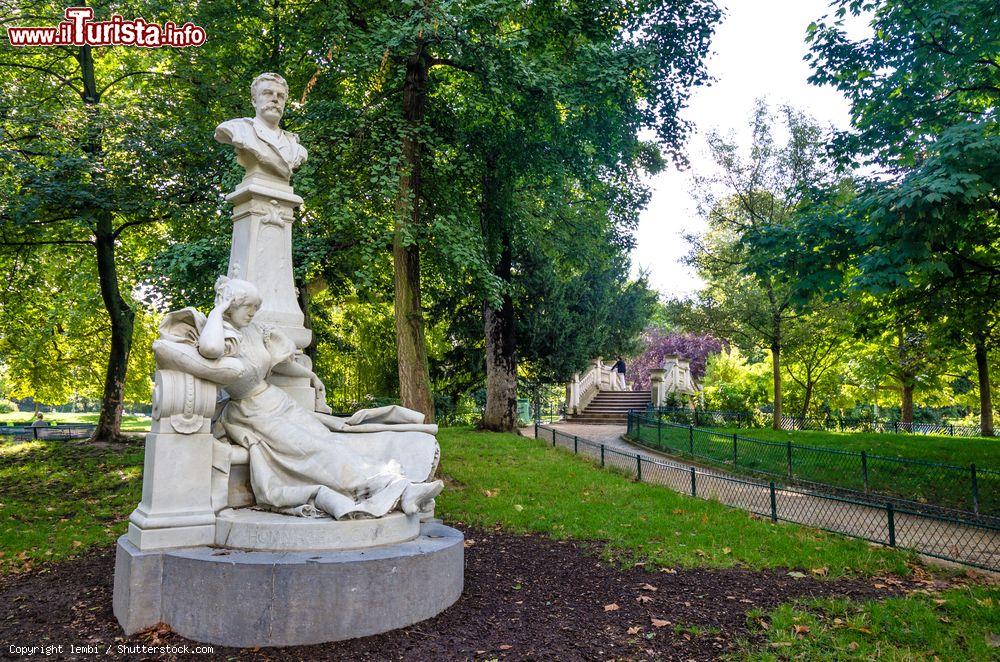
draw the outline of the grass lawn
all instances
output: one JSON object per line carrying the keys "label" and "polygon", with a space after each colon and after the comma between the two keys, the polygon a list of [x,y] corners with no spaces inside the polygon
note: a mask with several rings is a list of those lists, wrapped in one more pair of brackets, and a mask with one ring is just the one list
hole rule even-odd
{"label": "grass lawn", "polygon": [[110,448],[93,446],[83,442],[33,440],[19,443],[0,436],[0,572],[29,567],[39,561],[64,559],[89,546],[109,544],[125,531],[127,518],[140,500],[143,446],[140,442]]}
{"label": "grass lawn", "polygon": [[859,603],[841,599],[816,600],[793,605],[787,604],[768,614],[750,613],[749,620],[751,630],[763,634],[768,642],[762,647],[745,644],[736,659],[769,660],[805,659],[810,660],[877,659],[894,660],[997,660],[1000,655],[1000,587],[969,585],[936,593],[912,594],[906,597]]}
{"label": "grass lawn", "polygon": [[[980,512],[1000,516],[1000,439],[936,437],[902,434],[882,434],[805,431],[779,431],[764,429],[713,428],[709,433],[703,429],[694,431],[694,455],[715,464],[733,468],[733,434],[738,435],[736,469],[747,472],[762,472],[785,478],[788,468],[788,441],[792,444],[792,470],[794,478],[864,492],[866,487],[860,452],[867,452],[867,486],[869,491],[912,500],[973,511],[973,484],[969,464],[977,464],[977,486]],[[654,423],[641,426],[640,440],[648,446],[690,452],[691,441],[687,427],[664,426],[659,431]],[[962,469],[949,469],[937,466],[924,466],[921,462],[954,464]],[[890,458],[901,458],[918,462],[898,462]],[[743,438],[769,442],[756,444]],[[833,449],[833,453],[815,449]]]}
{"label": "grass lawn", "polygon": [[[77,423],[96,424],[100,414],[96,412],[88,413],[74,412],[70,413],[46,412],[43,419],[54,424],[73,424]],[[123,432],[146,432],[150,430],[151,420],[148,416],[123,414],[121,428]],[[0,414],[0,425],[30,425],[35,416],[30,412],[14,412],[12,413]]]}

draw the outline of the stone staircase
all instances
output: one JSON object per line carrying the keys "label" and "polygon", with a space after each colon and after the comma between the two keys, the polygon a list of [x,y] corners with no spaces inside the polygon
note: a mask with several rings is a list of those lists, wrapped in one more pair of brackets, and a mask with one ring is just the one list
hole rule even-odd
{"label": "stone staircase", "polygon": [[631,409],[645,409],[651,402],[651,391],[626,391],[622,392],[608,391],[600,391],[581,413],[566,416],[566,422],[585,424],[616,424],[625,425],[627,420],[627,412]]}

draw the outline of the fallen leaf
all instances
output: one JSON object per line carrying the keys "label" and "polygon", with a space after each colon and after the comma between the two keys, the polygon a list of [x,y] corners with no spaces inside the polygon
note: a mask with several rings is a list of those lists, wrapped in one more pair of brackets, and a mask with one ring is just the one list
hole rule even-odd
{"label": "fallen leaf", "polygon": [[627,634],[630,635],[635,635],[639,633],[640,631],[640,626],[632,626],[634,627],[629,627],[627,630]]}
{"label": "fallen leaf", "polygon": [[509,650],[513,648],[513,646],[512,645],[504,644],[505,645],[500,645],[499,648],[501,650]]}
{"label": "fallen leaf", "polygon": [[1000,635],[993,633],[986,633],[986,639],[987,645],[992,648],[1000,648]]}
{"label": "fallen leaf", "polygon": [[77,540],[73,540],[72,542],[72,546],[76,548],[77,547],[81,547],[83,543],[82,542]]}
{"label": "fallen leaf", "polygon": [[731,548],[727,547],[724,547],[722,550],[723,554],[726,555],[730,554],[732,552]]}
{"label": "fallen leaf", "polygon": [[669,574],[677,574],[677,570],[670,568],[661,568],[660,571],[661,572]]}
{"label": "fallen leaf", "polygon": [[848,644],[848,648],[851,652],[855,651],[859,648],[859,644],[857,642],[853,641]]}
{"label": "fallen leaf", "polygon": [[641,603],[649,603],[653,601],[653,597],[646,595],[640,595],[635,599]]}
{"label": "fallen leaf", "polygon": [[934,599],[933,602],[937,605],[943,605],[947,604],[947,600],[943,599]]}
{"label": "fallen leaf", "polygon": [[785,647],[789,647],[793,645],[792,642],[770,642],[769,646],[774,648]]}
{"label": "fallen leaf", "polygon": [[670,621],[655,618],[651,618],[651,624],[657,628],[661,628],[666,626],[670,624]]}
{"label": "fallen leaf", "polygon": [[810,633],[810,628],[805,625],[796,625],[793,627],[795,635],[804,635]]}
{"label": "fallen leaf", "polygon": [[495,497],[498,493],[498,490],[494,490],[484,489],[484,493],[486,497],[491,498]]}
{"label": "fallen leaf", "polygon": [[467,539],[464,543],[464,548],[468,548],[475,544],[476,541],[472,539]]}
{"label": "fallen leaf", "polygon": [[805,578],[807,575],[804,573],[797,571],[791,571],[787,573],[787,577],[788,576],[798,579],[801,578]]}
{"label": "fallen leaf", "polygon": [[524,509],[523,505],[519,504],[515,504],[514,507],[515,510],[519,511],[519,512],[524,510]]}
{"label": "fallen leaf", "polygon": [[811,573],[818,576],[827,576],[829,571],[827,567],[821,567],[817,568],[811,569]]}
{"label": "fallen leaf", "polygon": [[646,583],[639,587],[641,588],[639,589],[649,591],[654,591],[654,592],[658,590],[655,586]]}
{"label": "fallen leaf", "polygon": [[603,608],[605,612],[607,612],[616,611],[620,609],[619,605],[616,603],[611,603],[603,606]]}
{"label": "fallen leaf", "polygon": [[884,584],[880,583],[875,583],[874,586],[874,588],[879,589],[884,589],[888,587]]}

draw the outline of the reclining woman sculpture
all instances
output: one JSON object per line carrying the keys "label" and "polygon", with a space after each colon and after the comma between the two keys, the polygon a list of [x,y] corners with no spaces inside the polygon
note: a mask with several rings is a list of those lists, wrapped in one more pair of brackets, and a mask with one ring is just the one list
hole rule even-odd
{"label": "reclining woman sculpture", "polygon": [[[223,387],[230,396],[212,431],[249,450],[251,485],[258,505],[287,514],[307,516],[323,511],[337,519],[380,517],[399,508],[409,516],[427,508],[444,487],[442,481],[427,482],[437,464],[437,442],[408,445],[405,452],[421,454],[420,461],[408,464],[424,467],[427,475],[404,476],[401,463],[393,459],[384,461],[363,456],[347,445],[343,436],[352,433],[331,431],[346,428],[342,420],[305,409],[280,388],[265,381],[270,373],[317,379],[312,371],[293,360],[296,345],[278,330],[251,321],[262,301],[253,283],[221,276],[216,283],[216,305],[207,317],[191,308],[169,314],[161,327],[161,337],[154,345],[155,352],[187,372]],[[377,410],[359,411],[350,421],[363,424],[359,428],[390,430],[395,426],[405,430],[424,420],[421,413],[396,407],[390,412],[397,421],[411,425],[365,425]],[[187,329],[187,334],[173,332],[169,329]]]}

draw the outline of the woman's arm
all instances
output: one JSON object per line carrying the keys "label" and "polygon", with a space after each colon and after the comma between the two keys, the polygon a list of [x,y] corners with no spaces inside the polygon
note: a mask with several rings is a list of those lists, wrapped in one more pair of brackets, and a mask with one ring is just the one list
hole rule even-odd
{"label": "woman's arm", "polygon": [[291,377],[303,377],[311,379],[318,379],[313,371],[296,362],[291,357],[286,360],[276,364],[272,367],[272,372]]}
{"label": "woman's arm", "polygon": [[232,303],[232,295],[226,287],[217,295],[215,306],[208,316],[206,323],[199,336],[198,349],[200,355],[208,359],[217,359],[223,357],[225,350],[225,339],[223,325],[223,315]]}
{"label": "woman's arm", "polygon": [[197,377],[223,386],[236,380],[242,375],[243,365],[238,359],[230,357],[224,357],[218,360],[208,359],[194,347],[188,344],[159,339],[153,342],[153,350],[158,368],[181,371]]}

